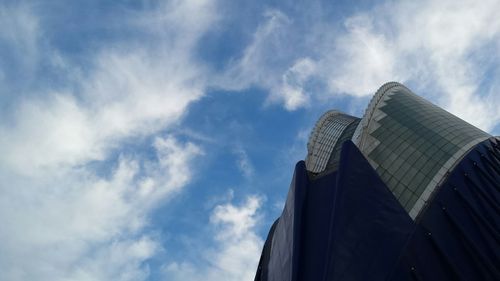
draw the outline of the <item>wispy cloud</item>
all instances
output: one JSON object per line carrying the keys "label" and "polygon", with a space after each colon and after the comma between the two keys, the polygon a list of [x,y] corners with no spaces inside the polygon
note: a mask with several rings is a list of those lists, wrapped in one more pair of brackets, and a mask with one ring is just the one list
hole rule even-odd
{"label": "wispy cloud", "polygon": [[[267,88],[270,92],[270,101],[282,103],[289,111],[327,99],[345,95],[357,97],[372,95],[383,83],[395,80],[409,84],[419,93],[468,121],[486,130],[491,130],[499,121],[499,101],[494,90],[498,87],[497,75],[491,73],[500,63],[496,50],[500,44],[500,23],[495,12],[498,8],[498,1],[484,1],[480,3],[472,1],[428,1],[413,3],[388,1],[346,17],[341,28],[318,10],[313,18],[308,12],[309,6],[303,6],[305,18],[296,14],[292,16],[278,10],[269,10],[267,18],[254,33],[254,40],[245,50],[241,58],[228,69],[227,77],[234,77],[235,73],[239,73],[238,79],[230,79],[235,83],[234,88],[256,85]],[[297,30],[301,30],[303,24],[309,26],[308,31],[300,35],[298,40]],[[312,81],[317,87],[307,87]]]}
{"label": "wispy cloud", "polygon": [[[6,280],[60,280],[64,279],[83,280],[87,279],[98,280],[114,279],[125,280],[137,280],[136,275],[146,270],[141,263],[153,255],[161,246],[147,233],[143,233],[142,229],[149,224],[148,214],[160,202],[168,199],[187,183],[190,177],[191,162],[201,151],[192,144],[179,144],[171,136],[154,142],[158,161],[146,162],[140,158],[123,155],[109,178],[99,177],[85,169],[66,169],[42,175],[24,177],[3,172],[0,175],[3,183],[0,190],[2,194],[0,210],[0,219],[5,227],[0,230],[0,237],[4,242],[1,247],[3,255],[0,259],[0,267]],[[122,268],[135,272],[132,277],[120,279],[120,273]],[[116,256],[116,260],[108,260],[110,255]]]}
{"label": "wispy cloud", "polygon": [[[286,15],[278,10],[267,10],[264,15],[264,21],[257,28],[250,43],[243,51],[240,57],[229,65],[227,70],[218,82],[222,87],[234,90],[240,90],[252,86],[271,88],[278,87],[279,83],[275,78],[276,74],[286,69],[282,66],[289,58],[286,50],[280,50],[286,43],[291,21]],[[281,71],[276,72],[277,68]]]}
{"label": "wispy cloud", "polygon": [[[40,22],[36,6],[0,6],[1,23],[0,40],[6,43],[13,57],[13,64],[23,72],[48,68],[61,74],[51,86],[35,87],[37,78],[34,73],[26,81],[4,80],[0,91],[9,92],[23,82],[33,86],[24,88],[18,95],[8,94],[2,96],[2,104],[10,104],[9,110],[3,113],[0,123],[0,153],[4,154],[0,162],[0,220],[3,226],[0,230],[0,270],[4,280],[140,280],[149,277],[147,262],[162,246],[152,235],[145,231],[152,210],[184,187],[191,179],[194,159],[202,154],[202,149],[193,143],[181,141],[168,133],[186,112],[190,103],[200,98],[204,90],[204,65],[192,56],[199,39],[214,19],[211,15],[214,3],[210,1],[180,1],[132,14],[134,18],[122,18],[124,26],[140,26],[144,36],[153,38],[158,44],[149,46],[132,42],[104,42],[97,52],[86,58],[87,64],[81,65],[51,47],[50,38],[40,36],[46,27]],[[133,140],[144,142],[151,146],[132,151],[123,149],[125,144]],[[110,173],[97,173],[91,164],[97,161],[107,163]],[[0,68],[3,72],[8,71],[3,64]]]}
{"label": "wispy cloud", "polygon": [[[9,64],[9,60],[5,60],[0,68],[6,75],[9,71],[8,67],[20,68],[31,73],[37,61],[32,59],[38,57],[38,44],[41,39],[38,19],[32,15],[30,6],[25,4],[15,5],[2,4],[0,7],[0,27],[1,25],[0,40],[4,46],[1,55],[11,59]],[[4,80],[4,83],[9,82]]]}
{"label": "wispy cloud", "polygon": [[[84,32],[64,41],[65,35],[73,34],[73,25],[61,27],[51,21],[57,12],[34,4],[0,4],[0,155],[0,253],[0,272],[5,280],[140,280],[150,278],[148,263],[163,248],[158,237],[149,232],[151,214],[160,203],[168,202],[192,180],[197,162],[209,145],[225,141],[179,127],[191,104],[203,98],[207,89],[242,90],[256,86],[269,92],[267,102],[280,104],[289,111],[304,107],[314,108],[316,103],[341,96],[370,96],[384,81],[397,80],[408,83],[416,91],[467,120],[487,130],[498,127],[500,112],[498,68],[500,61],[497,50],[500,46],[500,21],[496,11],[500,9],[498,1],[460,1],[386,2],[345,17],[340,24],[321,13],[321,4],[302,6],[296,14],[278,6],[265,11],[255,28],[248,44],[242,48],[240,55],[222,64],[227,66],[220,72],[201,58],[205,40],[226,40],[221,25],[220,0],[175,0],[141,5],[137,10],[122,4],[112,19],[95,19],[92,27],[99,36]],[[209,222],[216,236],[200,251],[204,254],[199,261],[182,260],[166,265],[165,275],[181,280],[252,280],[263,240],[256,234],[264,199],[249,195],[242,204],[232,203],[233,193],[217,201]],[[240,147],[233,151],[235,163],[245,177],[251,178],[254,172],[251,152]],[[301,133],[283,161],[292,163],[305,154],[306,133]],[[130,143],[145,144],[134,148]]]}
{"label": "wispy cloud", "polygon": [[248,155],[241,145],[238,145],[233,151],[236,157],[237,166],[238,168],[245,178],[251,178],[254,174],[254,168]]}
{"label": "wispy cloud", "polygon": [[213,210],[210,219],[210,223],[215,229],[213,245],[207,245],[206,248],[200,249],[200,260],[192,261],[181,261],[175,262],[165,265],[164,270],[165,275],[168,280],[225,280],[229,281],[236,280],[253,280],[260,253],[263,242],[256,232],[256,228],[260,219],[259,210],[264,200],[260,197],[251,195],[240,205],[236,205],[230,202],[216,206]]}
{"label": "wispy cloud", "polygon": [[486,130],[490,130],[499,122],[500,102],[489,90],[495,85],[497,79],[485,76],[488,68],[497,68],[500,63],[498,56],[491,52],[491,47],[500,45],[500,21],[493,11],[500,8],[497,1],[486,1],[479,3],[471,1],[427,1],[418,3],[389,3],[378,6],[372,10],[354,15],[345,21],[346,33],[333,40],[334,52],[325,52],[325,57],[334,75],[328,80],[333,92],[341,92],[356,95],[369,95],[384,82],[390,80],[399,80],[416,86],[415,91],[438,103],[453,113]]}
{"label": "wispy cloud", "polygon": [[293,110],[303,106],[308,105],[310,99],[305,87],[305,85],[310,78],[315,75],[316,69],[316,64],[311,59],[307,58],[302,58],[297,61],[283,74],[281,84],[279,87],[278,92],[282,96],[285,108],[289,110]]}

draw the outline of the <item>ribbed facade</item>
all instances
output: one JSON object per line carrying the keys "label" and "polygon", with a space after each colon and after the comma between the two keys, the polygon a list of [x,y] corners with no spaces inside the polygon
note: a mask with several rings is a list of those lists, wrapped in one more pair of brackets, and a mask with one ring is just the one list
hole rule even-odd
{"label": "ribbed facade", "polygon": [[266,240],[255,276],[256,281],[412,280],[500,280],[500,208],[500,138],[495,138],[418,96],[399,83],[391,82],[382,86],[372,99],[362,119],[333,110],[326,113],[320,118],[311,134],[306,161],[298,161],[282,214],[273,225]]}
{"label": "ribbed facade", "polygon": [[[311,133],[307,146],[308,148],[308,154],[305,159],[307,170],[316,174],[323,172],[327,169],[328,163],[331,166],[335,165],[335,159],[338,158],[339,152],[339,148],[345,139],[350,139],[360,119],[335,110],[332,110],[325,113],[317,122]],[[343,132],[350,128],[347,135]],[[337,145],[337,149],[335,150],[336,145]]]}
{"label": "ribbed facade", "polygon": [[411,217],[415,218],[426,204],[434,191],[463,156],[475,145],[492,136],[488,134],[413,93],[409,89],[397,82],[390,82],[383,85],[374,95],[362,119],[333,110],[326,113],[320,118],[312,132],[308,144],[308,154],[306,158],[306,168],[314,174],[321,174],[336,169],[342,143],[351,138]]}
{"label": "ribbed facade", "polygon": [[353,140],[364,155],[405,209],[409,212],[411,217],[415,218],[434,192],[435,188],[439,186],[459,160],[475,145],[492,136],[411,92],[407,87],[395,82],[391,82],[384,85],[377,91],[361,121]]}

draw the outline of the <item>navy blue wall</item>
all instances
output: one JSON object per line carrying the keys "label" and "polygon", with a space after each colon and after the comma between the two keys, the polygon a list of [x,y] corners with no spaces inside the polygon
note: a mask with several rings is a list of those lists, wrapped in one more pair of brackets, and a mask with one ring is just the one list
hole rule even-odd
{"label": "navy blue wall", "polygon": [[414,222],[381,180],[351,140],[344,143],[338,171],[310,181],[303,161],[297,164],[285,207],[282,215],[272,227],[265,245],[255,280],[265,281],[332,280],[500,280],[500,152],[498,139],[493,138],[476,146],[454,169],[444,184],[438,188],[431,202]]}

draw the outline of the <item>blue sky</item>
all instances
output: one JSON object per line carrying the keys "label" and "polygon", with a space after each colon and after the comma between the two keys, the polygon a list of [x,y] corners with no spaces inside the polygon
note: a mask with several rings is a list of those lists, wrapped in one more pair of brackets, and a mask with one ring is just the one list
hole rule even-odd
{"label": "blue sky", "polygon": [[7,1],[0,2],[0,238],[0,271],[4,280],[252,280],[263,242],[271,224],[280,213],[295,164],[305,156],[308,135],[317,118],[328,109],[335,108],[361,117],[371,97],[380,85],[388,81],[400,81],[417,93],[491,134],[500,135],[500,22],[498,1],[356,1],[258,1],[193,0],[173,1]]}

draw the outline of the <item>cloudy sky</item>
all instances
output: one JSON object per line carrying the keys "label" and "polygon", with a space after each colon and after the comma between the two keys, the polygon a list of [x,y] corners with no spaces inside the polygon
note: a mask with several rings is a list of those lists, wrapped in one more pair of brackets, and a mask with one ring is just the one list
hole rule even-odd
{"label": "cloudy sky", "polygon": [[421,95],[491,134],[500,134],[500,4],[499,0],[469,1],[446,0],[436,1],[285,1],[183,0],[163,1],[18,1],[2,0],[0,4],[0,269],[2,280],[249,280],[253,279],[262,245],[270,225],[280,213],[295,163],[305,157],[307,137],[316,119],[326,110],[335,108],[361,117],[372,95],[386,81],[399,81]]}

